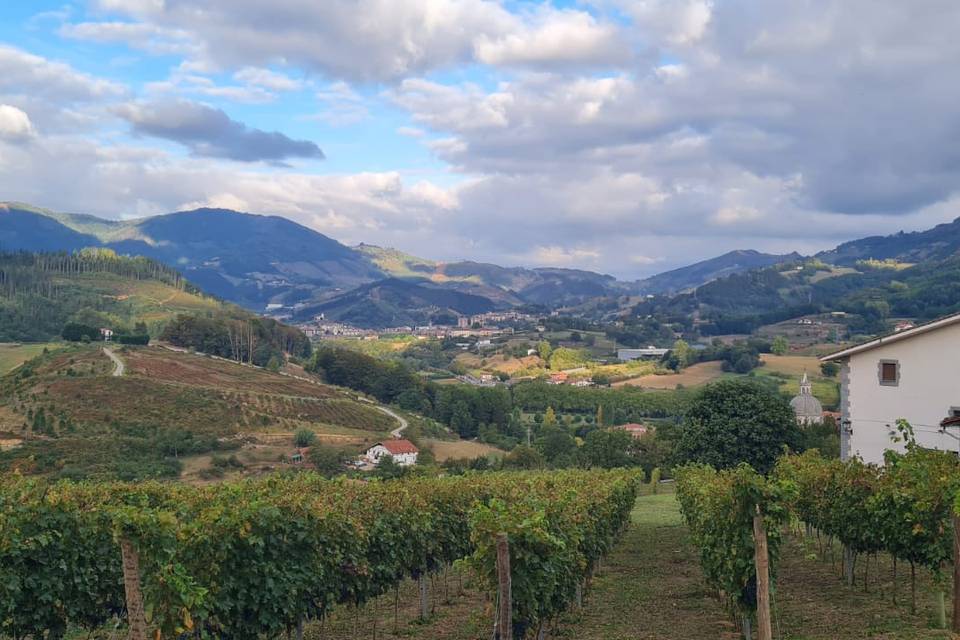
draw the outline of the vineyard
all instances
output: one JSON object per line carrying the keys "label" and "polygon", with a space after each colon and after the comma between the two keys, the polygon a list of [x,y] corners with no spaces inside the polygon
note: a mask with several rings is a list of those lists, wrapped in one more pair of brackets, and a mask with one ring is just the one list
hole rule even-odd
{"label": "vineyard", "polygon": [[[775,595],[776,576],[783,537],[795,526],[803,525],[801,538],[815,541],[816,554],[825,559],[827,548],[832,553],[834,539],[842,545],[841,566],[845,583],[853,587],[859,566],[864,591],[868,590],[871,562],[878,572],[880,553],[892,558],[893,576],[892,602],[907,601],[913,614],[917,609],[917,570],[927,571],[935,588],[934,627],[947,628],[945,596],[948,587],[947,570],[953,563],[956,578],[957,561],[955,535],[960,485],[960,464],[954,454],[918,448],[911,443],[908,425],[900,425],[908,444],[906,454],[889,453],[884,467],[866,465],[856,459],[845,461],[823,459],[816,451],[782,457],[769,477],[761,476],[745,465],[721,472],[704,465],[688,465],[677,470],[677,497],[692,540],[699,552],[700,564],[707,583],[748,638],[754,622],[761,640],[770,638],[770,601]],[[910,594],[897,594],[897,561],[909,568]],[[954,630],[960,623],[960,598],[954,604]]]}
{"label": "vineyard", "polygon": [[95,631],[117,618],[127,621],[132,638],[172,638],[189,631],[200,637],[255,639],[301,630],[305,621],[323,618],[340,605],[359,605],[393,590],[405,578],[423,578],[459,561],[469,566],[497,603],[501,638],[528,638],[577,601],[591,572],[611,549],[626,524],[635,501],[640,477],[629,471],[510,473],[376,483],[325,480],[307,473],[200,488],[156,483],[55,484],[13,477],[0,481],[0,635],[15,638],[60,638],[69,630]]}

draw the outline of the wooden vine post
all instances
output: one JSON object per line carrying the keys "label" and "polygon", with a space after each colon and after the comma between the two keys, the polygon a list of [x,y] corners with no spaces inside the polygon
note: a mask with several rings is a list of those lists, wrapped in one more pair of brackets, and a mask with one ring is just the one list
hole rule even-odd
{"label": "wooden vine post", "polygon": [[952,519],[953,521],[953,582],[954,586],[953,593],[953,606],[952,629],[954,633],[960,633],[960,517],[955,512]]}
{"label": "wooden vine post", "polygon": [[497,622],[497,639],[502,640],[513,640],[512,615],[511,574],[508,534],[502,533],[497,535],[496,552],[496,565],[498,584],[498,594],[499,610]]}
{"label": "wooden vine post", "polygon": [[139,554],[136,548],[127,538],[120,540],[122,563],[128,623],[128,640],[147,640],[147,628],[142,594],[140,582],[139,561]]}
{"label": "wooden vine post", "polygon": [[759,640],[772,640],[772,628],[770,610],[769,559],[768,548],[768,543],[763,521],[763,517],[758,504],[753,519],[753,523],[755,546],[755,559],[757,600],[757,633]]}

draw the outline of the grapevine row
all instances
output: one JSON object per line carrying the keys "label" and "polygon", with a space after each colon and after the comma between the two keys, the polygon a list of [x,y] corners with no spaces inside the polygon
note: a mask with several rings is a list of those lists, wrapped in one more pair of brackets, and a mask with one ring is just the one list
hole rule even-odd
{"label": "grapevine row", "polygon": [[[943,569],[953,558],[953,524],[960,510],[960,463],[954,454],[909,446],[906,454],[889,452],[884,466],[867,465],[858,459],[844,461],[824,459],[815,451],[781,457],[769,477],[762,476],[746,465],[720,472],[706,465],[687,465],[677,470],[677,496],[692,539],[700,554],[700,562],[706,581],[722,595],[734,615],[749,615],[756,603],[754,516],[762,513],[769,546],[770,569],[774,574],[783,527],[793,516],[817,531],[840,541],[846,550],[847,579],[852,583],[854,561],[858,554],[888,553],[894,558],[928,570],[943,584]],[[939,609],[940,623],[944,623],[943,607]]]}
{"label": "grapevine row", "polygon": [[324,479],[307,473],[205,487],[153,483],[57,484],[14,478],[0,481],[0,636],[57,638],[70,626],[93,630],[126,613],[120,543],[129,542],[137,551],[147,620],[165,638],[192,631],[203,637],[246,639],[277,636],[307,619],[321,618],[336,604],[360,604],[382,594],[407,577],[415,578],[466,557],[486,579],[495,575],[494,537],[508,533],[514,586],[513,613],[518,635],[557,615],[574,600],[578,586],[627,523],[639,480],[635,472],[510,473],[369,483]]}

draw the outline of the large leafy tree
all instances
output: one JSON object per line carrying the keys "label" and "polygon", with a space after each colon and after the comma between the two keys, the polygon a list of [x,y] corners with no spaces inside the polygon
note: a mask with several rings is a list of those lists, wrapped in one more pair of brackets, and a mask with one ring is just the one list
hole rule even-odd
{"label": "large leafy tree", "polygon": [[595,429],[588,434],[581,452],[582,460],[586,466],[593,467],[610,468],[631,466],[636,462],[630,453],[633,443],[633,437],[623,429]]}
{"label": "large leafy tree", "polygon": [[762,474],[771,470],[785,446],[795,450],[801,448],[802,437],[792,409],[782,396],[752,381],[744,379],[732,379],[707,385],[691,404],[679,433],[675,451],[679,462],[696,462],[708,464],[718,469],[731,468],[745,461]]}

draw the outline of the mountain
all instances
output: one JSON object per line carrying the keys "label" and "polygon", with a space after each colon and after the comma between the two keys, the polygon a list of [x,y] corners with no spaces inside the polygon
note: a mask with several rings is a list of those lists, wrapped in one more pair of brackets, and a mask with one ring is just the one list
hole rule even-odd
{"label": "mountain", "polygon": [[428,284],[395,278],[389,278],[360,286],[321,302],[304,306],[297,311],[297,318],[308,319],[322,313],[328,319],[368,328],[426,324],[432,321],[445,319],[451,321],[457,315],[468,315],[492,311],[496,305],[488,298]]}
{"label": "mountain", "polygon": [[735,250],[714,258],[658,274],[640,281],[636,284],[643,293],[662,294],[671,294],[694,289],[711,281],[737,273],[778,264],[798,261],[804,258],[797,252],[781,255],[763,253],[752,250]]}
{"label": "mountain", "polygon": [[489,298],[496,303],[514,305],[529,304],[555,306],[579,304],[591,298],[622,295],[633,290],[632,284],[617,281],[613,276],[577,269],[504,267],[495,264],[467,261],[444,263],[417,257],[392,249],[362,244],[355,248],[369,257],[376,266],[394,278],[426,281],[435,286]]}
{"label": "mountain", "polygon": [[63,214],[15,203],[0,204],[0,236],[4,250],[22,249],[31,251],[74,250],[84,247],[106,247],[123,254],[147,256],[175,267],[206,292],[254,309],[262,309],[268,302],[290,304],[311,298],[317,290],[349,288],[384,277],[383,273],[365,256],[328,237],[282,217],[253,215],[220,209],[198,209],[127,221],[110,221],[86,215]]}
{"label": "mountain", "polygon": [[938,225],[931,229],[923,231],[906,233],[902,231],[896,234],[887,236],[873,236],[840,244],[835,249],[817,254],[818,258],[828,263],[851,266],[862,260],[894,260],[901,263],[913,264],[933,260],[943,260],[960,253],[960,217],[951,222]]}

